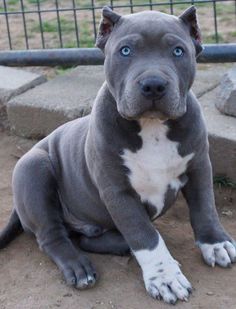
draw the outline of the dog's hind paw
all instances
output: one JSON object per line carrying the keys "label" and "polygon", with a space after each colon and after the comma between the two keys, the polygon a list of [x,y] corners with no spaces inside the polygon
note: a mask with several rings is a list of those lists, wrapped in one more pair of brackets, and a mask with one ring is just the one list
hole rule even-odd
{"label": "dog's hind paw", "polygon": [[236,263],[236,250],[235,246],[232,242],[228,241],[223,241],[225,242],[221,242],[212,244],[207,244],[197,243],[197,244],[200,249],[201,250],[204,261],[209,265],[213,267],[217,264],[222,267],[231,267],[232,263]]}

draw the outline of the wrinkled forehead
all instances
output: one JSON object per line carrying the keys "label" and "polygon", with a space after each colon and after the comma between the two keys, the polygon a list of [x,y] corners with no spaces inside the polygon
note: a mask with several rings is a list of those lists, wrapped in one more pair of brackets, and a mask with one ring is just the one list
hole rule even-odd
{"label": "wrinkled forehead", "polygon": [[167,34],[172,34],[180,37],[181,38],[188,37],[187,33],[184,28],[179,19],[175,16],[173,16],[159,12],[153,11],[144,12],[123,16],[117,28],[116,32],[118,36],[126,36],[132,34],[139,34],[143,38],[148,41],[156,41],[158,40]]}

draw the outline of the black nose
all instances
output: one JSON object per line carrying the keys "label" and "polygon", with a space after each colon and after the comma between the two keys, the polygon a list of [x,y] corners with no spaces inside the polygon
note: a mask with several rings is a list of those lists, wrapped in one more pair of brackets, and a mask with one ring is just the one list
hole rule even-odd
{"label": "black nose", "polygon": [[164,95],[165,95],[168,82],[166,80],[159,76],[154,76],[156,77],[149,77],[139,81],[140,86],[142,95],[150,99],[159,99]]}

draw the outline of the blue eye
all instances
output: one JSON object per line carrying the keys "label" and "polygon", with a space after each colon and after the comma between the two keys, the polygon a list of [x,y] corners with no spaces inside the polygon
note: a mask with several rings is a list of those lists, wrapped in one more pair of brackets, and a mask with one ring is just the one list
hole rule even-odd
{"label": "blue eye", "polygon": [[127,46],[125,46],[121,48],[120,51],[121,55],[127,57],[125,56],[129,56],[131,52],[131,49]]}
{"label": "blue eye", "polygon": [[173,51],[173,55],[176,57],[182,57],[184,53],[184,51],[182,47],[176,47]]}

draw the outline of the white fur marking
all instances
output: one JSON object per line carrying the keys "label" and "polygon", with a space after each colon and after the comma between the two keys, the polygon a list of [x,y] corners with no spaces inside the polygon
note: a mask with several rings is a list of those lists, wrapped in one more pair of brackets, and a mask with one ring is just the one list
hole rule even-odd
{"label": "white fur marking", "polygon": [[197,244],[201,250],[204,259],[207,264],[213,267],[217,264],[221,266],[222,267],[229,267],[232,263],[236,262],[236,249],[233,244],[229,241],[223,241],[225,242],[221,242],[213,244],[205,244],[197,243]]}
{"label": "white fur marking", "polygon": [[168,127],[159,120],[157,119],[140,119],[141,130],[139,134],[141,136],[143,144],[141,149],[140,149],[135,153],[127,149],[124,150],[122,157],[124,161],[124,165],[129,168],[131,172],[129,176],[130,182],[132,186],[140,196],[142,202],[149,202],[156,207],[156,216],[160,214],[164,206],[164,199],[168,186],[168,185],[177,192],[180,188],[182,184],[178,177],[186,171],[187,163],[191,160],[194,155],[193,153],[183,157],[180,156],[178,152],[178,143],[172,141],[167,138]]}
{"label": "white fur marking", "polygon": [[186,278],[182,273],[179,267],[179,263],[175,260],[173,258],[167,248],[160,234],[159,235],[159,242],[156,248],[152,250],[143,250],[133,251],[134,254],[138,262],[142,269],[144,282],[146,289],[151,296],[155,298],[159,298],[162,297],[165,302],[171,303],[175,303],[177,299],[187,300],[189,293],[191,289],[191,285]]}

